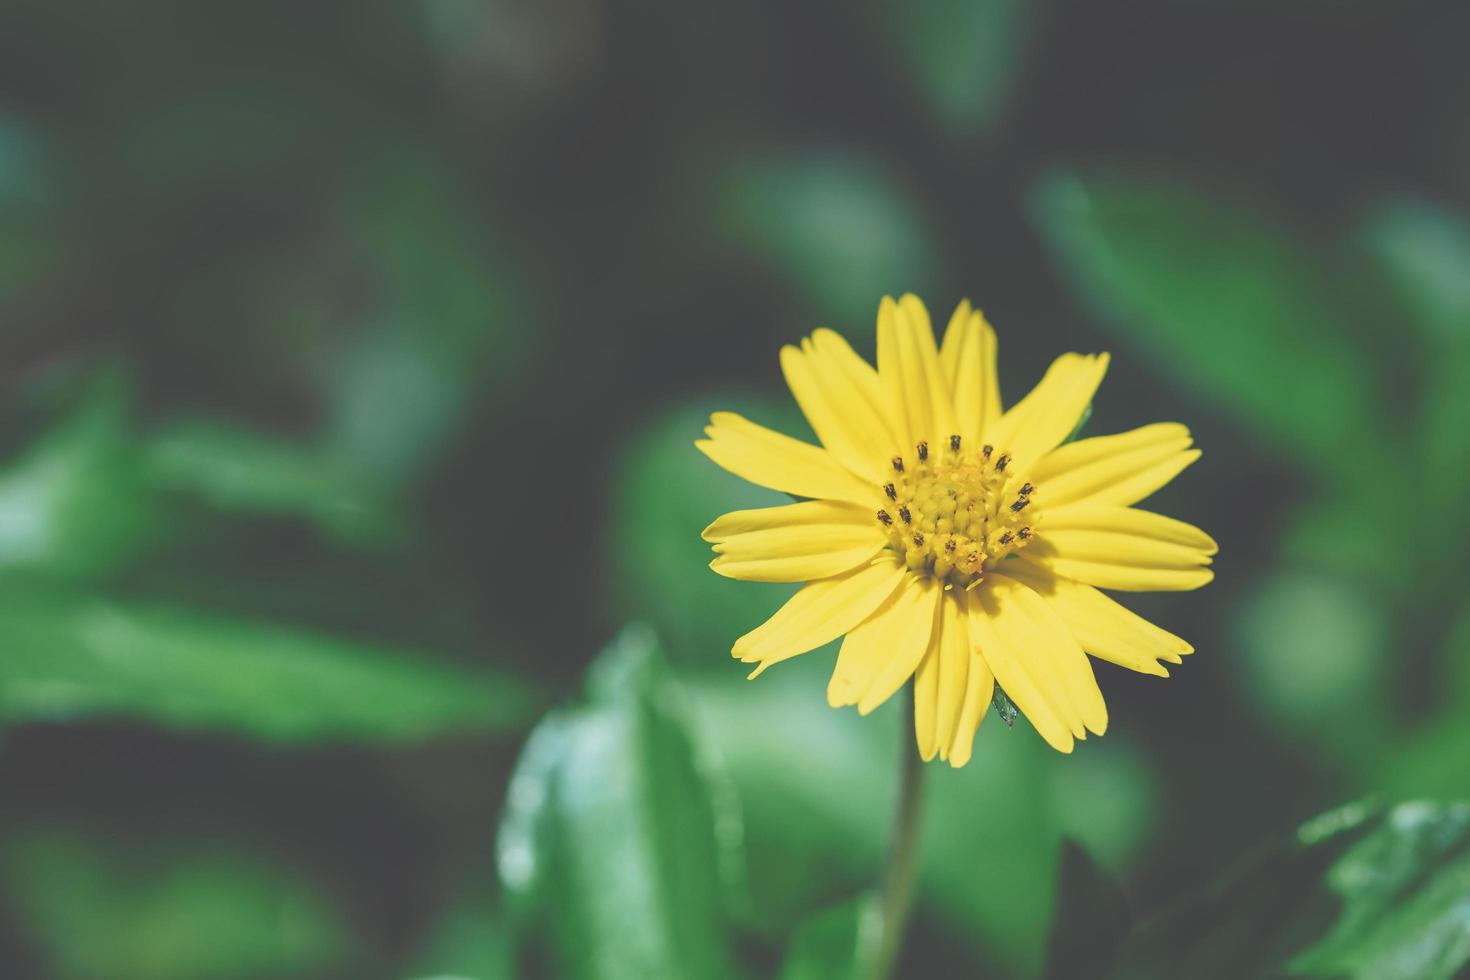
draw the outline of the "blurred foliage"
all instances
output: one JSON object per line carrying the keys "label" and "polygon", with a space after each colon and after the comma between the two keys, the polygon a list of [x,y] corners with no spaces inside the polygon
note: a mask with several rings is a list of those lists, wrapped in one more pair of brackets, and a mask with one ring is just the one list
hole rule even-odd
{"label": "blurred foliage", "polygon": [[1122,978],[1176,977],[1225,978],[1309,977],[1387,980],[1454,980],[1470,962],[1470,940],[1464,928],[1463,909],[1470,878],[1470,808],[1411,802],[1387,810],[1355,805],[1322,816],[1304,825],[1294,839],[1271,845],[1214,886],[1141,925],[1125,944],[1112,975]]}
{"label": "blurred foliage", "polygon": [[3,873],[26,929],[56,953],[56,976],[84,980],[103,976],[123,980],[239,980],[264,974],[295,977],[315,976],[349,956],[350,942],[346,925],[312,885],[262,856],[220,844],[144,843],[94,839],[57,827],[12,836],[3,853]]}
{"label": "blurred foliage", "polygon": [[[1163,418],[1188,422],[1206,453],[1156,507],[1199,523],[1223,543],[1215,584],[1200,593],[1129,601],[1199,649],[1166,683],[1098,665],[1112,730],[1066,758],[988,718],[966,770],[929,769],[918,905],[904,975],[1077,976],[1124,944],[1125,963],[1198,966],[1193,976],[1452,976],[1463,960],[1452,919],[1465,895],[1462,807],[1397,800],[1470,798],[1470,614],[1462,589],[1470,570],[1470,238],[1463,5],[981,2],[612,5],[586,0],[216,5],[17,1],[0,22],[0,665],[0,975],[32,978],[841,976],[866,962],[900,735],[892,707],[865,719],[824,705],[830,646],[748,681],[727,650],[792,591],[713,576],[699,531],[721,512],[783,501],[716,469],[691,446],[717,408],[812,439],[780,382],[777,349],[825,323],[870,357],[880,294],[919,291],[940,323],[965,294],[998,325],[1004,394],[1013,402],[1059,350],[1119,347],[1087,430],[1100,435]],[[1194,899],[1175,897],[1314,812],[1376,794],[1388,806],[1339,811]],[[1122,907],[1166,912],[1130,929]]]}
{"label": "blurred foliage", "polygon": [[211,729],[281,741],[332,738],[379,740],[412,739],[457,732],[514,728],[535,715],[537,696],[514,675],[458,670],[411,656],[311,634],[162,607],[142,607],[63,592],[39,591],[10,580],[0,592],[0,646],[7,652],[0,664],[0,717],[7,723],[135,716],[168,727]]}

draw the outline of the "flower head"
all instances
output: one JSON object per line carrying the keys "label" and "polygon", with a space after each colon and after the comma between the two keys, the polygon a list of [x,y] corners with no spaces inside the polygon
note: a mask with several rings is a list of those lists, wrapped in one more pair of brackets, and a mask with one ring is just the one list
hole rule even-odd
{"label": "flower head", "polygon": [[704,530],[717,555],[710,566],[723,576],[754,581],[806,583],[773,617],[734,643],[733,656],[762,670],[845,635],[827,691],[832,707],[855,705],[866,715],[913,678],[916,737],[921,755],[964,765],[997,683],[1052,747],[1068,753],[1075,739],[1105,732],[1108,714],[1086,654],[1138,671],[1167,677],[1162,661],[1176,663],[1193,648],[1098,591],[1189,590],[1210,582],[1215,542],[1197,527],[1133,507],[1199,457],[1186,427],[1171,422],[1069,443],[1108,366],[1108,355],[1062,354],[1025,398],[1003,412],[996,376],[996,335],[980,312],[961,302],[937,347],[927,311],[915,295],[879,305],[876,371],[835,332],[823,328],[780,354],[784,376],[822,447],[790,438],[730,413],[716,413],[698,447],[718,464],[747,480],[804,499],[788,505],[725,514]]}

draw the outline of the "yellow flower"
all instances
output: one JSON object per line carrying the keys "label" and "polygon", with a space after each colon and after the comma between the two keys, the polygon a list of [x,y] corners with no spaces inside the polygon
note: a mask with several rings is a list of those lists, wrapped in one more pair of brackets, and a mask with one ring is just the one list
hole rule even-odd
{"label": "yellow flower", "polygon": [[1087,654],[1140,672],[1168,676],[1160,660],[1176,663],[1192,646],[1129,611],[1099,591],[1190,590],[1210,582],[1214,540],[1192,525],[1132,507],[1200,457],[1185,426],[1166,422],[1062,445],[1083,417],[1108,366],[1108,355],[1063,354],[1027,397],[1003,412],[996,377],[996,335],[979,311],[962,301],[937,349],[929,315],[917,296],[882,300],[877,321],[877,372],[832,330],[820,329],[779,356],[786,380],[823,447],[792,439],[731,413],[715,413],[698,447],[717,464],[753,483],[806,499],[787,505],[725,514],[703,532],[717,554],[710,566],[721,575],[750,581],[807,583],[769,620],[734,643],[733,656],[762,670],[845,635],[827,691],[829,704],[873,711],[913,677],[915,733],[921,756],[964,766],[997,682],[1052,747],[1069,753],[1075,739],[1105,732],[1108,715]]}

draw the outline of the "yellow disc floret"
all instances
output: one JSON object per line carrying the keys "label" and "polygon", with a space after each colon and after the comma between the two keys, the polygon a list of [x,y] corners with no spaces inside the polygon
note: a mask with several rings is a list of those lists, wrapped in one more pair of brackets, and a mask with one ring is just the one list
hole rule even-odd
{"label": "yellow disc floret", "polygon": [[916,573],[927,573],[947,584],[972,588],[982,580],[986,571],[1034,540],[1036,486],[1026,480],[1015,487],[1010,455],[987,444],[972,452],[966,452],[955,434],[937,452],[926,442],[918,443],[912,462],[896,456],[892,461],[891,480],[881,488],[889,503],[876,516],[887,532],[891,549],[902,555],[907,566]]}

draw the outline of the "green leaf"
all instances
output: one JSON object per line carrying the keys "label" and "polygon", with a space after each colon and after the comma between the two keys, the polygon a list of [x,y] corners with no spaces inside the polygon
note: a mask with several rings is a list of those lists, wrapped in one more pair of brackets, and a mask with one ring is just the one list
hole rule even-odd
{"label": "green leaf", "polygon": [[91,837],[60,828],[25,831],[9,839],[0,858],[5,890],[21,927],[47,960],[56,980],[244,980],[251,977],[306,977],[338,974],[354,955],[352,938],[336,912],[304,878],[262,854],[223,844]]}
{"label": "green leaf", "polygon": [[0,470],[0,571],[26,571],[57,579],[87,579],[114,572],[136,557],[160,531],[163,517],[134,450],[135,438],[127,422],[130,398],[122,378],[109,374],[93,381],[75,410]]}
{"label": "green leaf", "polygon": [[1289,977],[1358,980],[1453,980],[1470,964],[1470,934],[1464,926],[1464,910],[1470,901],[1470,806],[1413,802],[1380,811],[1357,803],[1309,822],[1293,837],[1259,853],[1238,871],[1145,924],[1129,940],[1112,976],[1131,979],[1188,977],[1200,980]]}
{"label": "green leaf", "polygon": [[536,712],[536,692],[512,676],[433,663],[421,655],[381,649],[316,634],[167,607],[157,607],[5,581],[0,588],[0,717],[10,722],[122,717],[178,729],[202,729],[289,743],[320,739],[411,740],[461,732],[509,730],[524,723]]}
{"label": "green leaf", "polygon": [[850,153],[811,154],[768,158],[739,165],[728,175],[719,200],[722,222],[739,244],[768,260],[773,270],[796,285],[825,322],[841,329],[859,326],[869,330],[875,321],[878,298],[885,293],[924,292],[940,266],[929,230],[911,191],[875,161]]}
{"label": "green leaf", "polygon": [[1057,258],[1059,269],[1081,300],[1183,388],[1214,400],[1281,454],[1294,454],[1332,474],[1352,471],[1363,446],[1386,445],[1379,426],[1378,382],[1365,351],[1354,345],[1350,326],[1357,311],[1332,288],[1310,245],[1297,240],[1289,230],[1228,201],[1212,199],[1186,188],[1124,180],[1061,176],[1044,181],[1034,196],[1034,213],[1041,232]]}
{"label": "green leaf", "polygon": [[789,943],[777,980],[855,980],[869,976],[881,934],[881,908],[876,894],[869,893],[814,915],[797,925]]}
{"label": "green leaf", "polygon": [[1069,840],[1063,846],[1058,877],[1058,908],[1052,924],[1046,977],[1050,980],[1061,980],[1098,974],[1113,958],[1127,935],[1131,917],[1126,900],[1118,883],[1094,862],[1084,849]]}
{"label": "green leaf", "polygon": [[501,881],[527,930],[545,925],[554,940],[563,975],[576,978],[719,978],[736,973],[724,922],[737,865],[740,830],[738,809],[709,757],[689,732],[680,690],[668,676],[648,629],[631,626],[602,654],[589,673],[587,702],[554,714],[534,732],[514,776],[497,849]]}
{"label": "green leaf", "polygon": [[153,484],[166,491],[192,493],[219,510],[282,517],[302,517],[315,523],[331,536],[349,541],[381,538],[392,530],[395,522],[387,506],[373,491],[374,483],[317,447],[294,443],[218,420],[190,419],[172,423],[146,445],[146,462]]}

